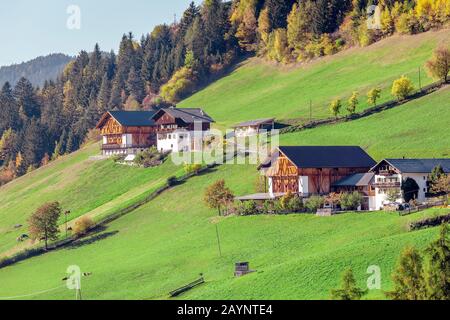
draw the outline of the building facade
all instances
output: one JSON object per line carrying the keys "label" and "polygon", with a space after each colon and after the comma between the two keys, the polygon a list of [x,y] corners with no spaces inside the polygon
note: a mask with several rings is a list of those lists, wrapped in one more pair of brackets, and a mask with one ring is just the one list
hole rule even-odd
{"label": "building facade", "polygon": [[154,112],[148,111],[111,111],[105,113],[97,124],[96,128],[99,129],[102,136],[102,154],[106,156],[117,155],[125,155],[134,154],[156,144],[156,128],[153,119]]}
{"label": "building facade", "polygon": [[260,134],[263,130],[268,131],[270,131],[274,129],[275,123],[273,118],[269,119],[262,119],[249,121],[238,124],[234,126],[234,133],[236,137],[244,137],[256,135]]}
{"label": "building facade", "polygon": [[290,192],[305,197],[312,195],[320,195],[329,194],[332,190],[333,184],[342,179],[356,173],[367,173],[376,163],[364,150],[359,147],[347,146],[333,146],[329,147],[313,146],[279,147],[276,156],[272,156],[270,163],[261,165],[260,167],[268,179],[268,190],[271,195]]}
{"label": "building facade", "polygon": [[369,209],[374,210],[378,210],[390,202],[387,195],[392,192],[398,194],[397,202],[401,203],[405,202],[404,195],[402,191],[402,184],[409,178],[414,180],[418,187],[413,196],[418,202],[422,202],[426,201],[430,186],[429,177],[434,168],[440,165],[446,174],[450,173],[450,159],[384,159],[371,169],[374,176],[373,186],[375,190],[375,200],[374,205]]}
{"label": "building facade", "polygon": [[204,139],[213,121],[203,110],[198,108],[182,109],[177,109],[173,107],[154,111],[111,111],[104,114],[96,126],[102,136],[102,154],[106,156],[117,155],[133,155],[150,147],[155,146],[161,151],[165,152],[169,151],[176,152],[201,150]]}
{"label": "building facade", "polygon": [[170,151],[175,152],[184,152],[201,151],[202,149],[205,138],[208,134],[211,125],[214,121],[202,109],[196,108],[185,109],[167,108],[158,111],[153,117],[157,130],[157,147],[159,151],[164,152]]}

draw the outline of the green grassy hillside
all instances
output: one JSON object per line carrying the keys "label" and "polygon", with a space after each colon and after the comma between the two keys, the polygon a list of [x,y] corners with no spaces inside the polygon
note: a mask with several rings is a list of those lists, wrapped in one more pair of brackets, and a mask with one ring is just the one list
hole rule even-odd
{"label": "green grassy hillside", "polygon": [[342,98],[346,100],[356,90],[361,93],[359,110],[367,107],[365,95],[372,88],[379,85],[383,90],[380,102],[392,99],[390,91],[393,80],[404,74],[411,78],[417,87],[419,82],[419,67],[422,67],[421,75],[422,86],[432,81],[426,74],[423,67],[426,60],[430,58],[435,47],[441,43],[450,43],[450,34],[449,29],[412,36],[394,36],[364,48],[356,48],[298,67],[279,67],[263,62],[259,59],[250,59],[230,74],[222,78],[179,104],[180,107],[201,106],[217,121],[217,125],[223,128],[245,120],[269,117],[275,117],[280,120],[286,119],[309,118],[309,100],[313,101],[313,118],[329,117],[328,104],[334,98]]}
{"label": "green grassy hillside", "polygon": [[366,149],[372,157],[378,160],[388,157],[450,157],[450,136],[447,131],[450,123],[450,86],[419,99],[405,104],[396,108],[372,115],[368,117],[353,121],[334,125],[320,127],[309,130],[279,136],[281,143],[287,145],[359,145]]}
{"label": "green grassy hillside", "polygon": [[[391,283],[389,275],[402,248],[408,244],[422,246],[437,234],[437,229],[432,229],[410,233],[405,230],[406,222],[445,211],[430,211],[403,217],[388,213],[345,214],[328,218],[320,218],[310,215],[265,216],[218,218],[215,211],[207,209],[202,203],[203,191],[212,180],[224,178],[237,195],[252,192],[252,182],[256,174],[255,168],[241,165],[219,167],[216,172],[194,178],[168,192],[132,213],[110,224],[107,230],[74,246],[31,259],[0,270],[0,297],[18,296],[50,289],[54,290],[28,298],[72,299],[75,293],[64,288],[61,280],[68,265],[79,265],[84,272],[92,272],[92,276],[83,279],[83,295],[85,299],[156,299],[167,298],[168,292],[197,278],[199,273],[204,273],[207,283],[182,298],[232,299],[264,299],[327,298],[331,287],[335,286],[343,269],[350,264],[354,268],[360,283],[364,282],[366,269],[370,265],[379,265],[383,273],[383,289],[388,289]],[[250,261],[256,273],[240,279],[233,278],[233,266],[236,261]],[[216,223],[221,237],[222,257],[219,257],[215,229]],[[372,292],[371,297],[382,298],[381,292]]]}
{"label": "green grassy hillside", "polygon": [[[408,245],[422,247],[438,234],[436,228],[413,232],[406,231],[407,222],[427,216],[448,213],[449,210],[434,209],[404,217],[381,212],[359,214],[350,213],[324,218],[306,215],[264,216],[219,218],[215,210],[207,209],[203,203],[203,194],[206,186],[223,177],[236,195],[253,193],[257,170],[253,165],[223,165],[206,174],[195,177],[171,189],[149,203],[109,224],[106,229],[69,247],[61,249],[0,269],[0,299],[19,297],[35,299],[72,299],[75,293],[66,289],[62,280],[69,265],[79,265],[84,272],[92,272],[92,276],[83,279],[83,298],[88,299],[165,299],[169,291],[196,279],[201,272],[205,275],[206,283],[181,297],[191,299],[320,299],[329,297],[329,290],[337,285],[342,271],[348,266],[353,267],[360,285],[365,284],[367,266],[378,265],[382,272],[382,290],[388,290],[392,285],[390,275],[402,248]],[[374,85],[385,87],[400,74],[412,72],[427,59],[438,42],[450,39],[445,31],[415,36],[389,39],[368,48],[351,50],[293,70],[284,70],[252,61],[181,104],[201,105],[218,120],[220,126],[251,118],[274,116],[281,118],[303,117],[309,98],[305,92],[313,93],[325,103],[334,97],[358,89],[362,91]],[[115,164],[112,160],[94,161],[89,157],[98,154],[98,145],[91,145],[0,188],[0,255],[18,250],[15,238],[26,231],[26,219],[33,210],[45,201],[60,200],[65,210],[71,210],[70,220],[85,214],[98,218],[139,199],[162,184],[169,175],[181,174],[182,169],[168,161],[158,168],[142,169]],[[376,159],[387,157],[448,157],[450,153],[450,138],[448,134],[450,91],[448,87],[432,94],[387,111],[354,121],[283,135],[279,138],[283,145],[362,145]],[[239,261],[248,261],[257,272],[239,279],[233,278],[233,265]],[[216,225],[220,234],[222,256],[217,252]],[[371,291],[368,298],[383,299],[382,291]],[[317,108],[317,116],[328,116],[326,110]],[[20,230],[12,227],[19,223],[24,225]],[[386,88],[383,98],[388,99]]]}
{"label": "green grassy hillside", "polygon": [[[16,180],[0,188],[0,256],[14,247],[13,252],[29,243],[17,244],[16,239],[21,233],[27,233],[26,220],[35,209],[47,201],[59,201],[64,210],[70,210],[69,221],[87,213],[97,218],[101,217],[154,190],[166,182],[168,176],[182,174],[182,169],[173,165],[171,161],[166,161],[161,167],[145,169],[116,164],[111,160],[94,161],[89,158],[100,153],[98,144],[94,144],[50,164]],[[17,229],[13,227],[21,223],[24,227]]]}

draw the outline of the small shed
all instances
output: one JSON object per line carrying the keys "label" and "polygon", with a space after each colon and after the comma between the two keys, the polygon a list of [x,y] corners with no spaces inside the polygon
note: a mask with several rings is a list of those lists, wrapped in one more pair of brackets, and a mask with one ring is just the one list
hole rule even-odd
{"label": "small shed", "polygon": [[234,128],[235,136],[238,137],[243,137],[255,135],[259,134],[263,130],[270,131],[274,129],[275,123],[275,119],[271,118],[267,118],[269,119],[264,119],[252,120],[244,122],[238,124],[233,127]]}
{"label": "small shed", "polygon": [[255,271],[251,270],[250,271],[249,262],[239,262],[235,264],[235,272],[234,274],[236,277],[240,277],[253,272]]}

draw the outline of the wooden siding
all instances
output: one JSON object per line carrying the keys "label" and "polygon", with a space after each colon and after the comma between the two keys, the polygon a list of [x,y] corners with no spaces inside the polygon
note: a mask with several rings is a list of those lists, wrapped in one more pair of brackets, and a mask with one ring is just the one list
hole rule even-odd
{"label": "wooden siding", "polygon": [[124,133],[124,129],[114,118],[110,117],[100,129],[101,131],[101,135],[115,135],[122,134]]}
{"label": "wooden siding", "polygon": [[272,178],[273,190],[274,193],[284,193],[289,191],[295,193],[299,193],[299,180],[300,176],[308,176],[308,192],[314,194],[326,194],[330,193],[332,184],[352,174],[359,173],[366,173],[370,168],[299,168],[287,158],[284,154],[280,153],[279,157],[273,166],[267,170],[266,175]]}

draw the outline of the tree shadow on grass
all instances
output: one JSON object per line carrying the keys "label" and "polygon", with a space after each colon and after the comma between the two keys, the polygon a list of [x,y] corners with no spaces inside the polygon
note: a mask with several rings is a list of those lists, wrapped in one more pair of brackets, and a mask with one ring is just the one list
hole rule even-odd
{"label": "tree shadow on grass", "polygon": [[120,232],[118,230],[114,231],[108,232],[94,234],[94,235],[83,238],[75,241],[70,244],[67,248],[68,250],[72,250],[80,248],[84,246],[89,245],[116,235],[116,234]]}

